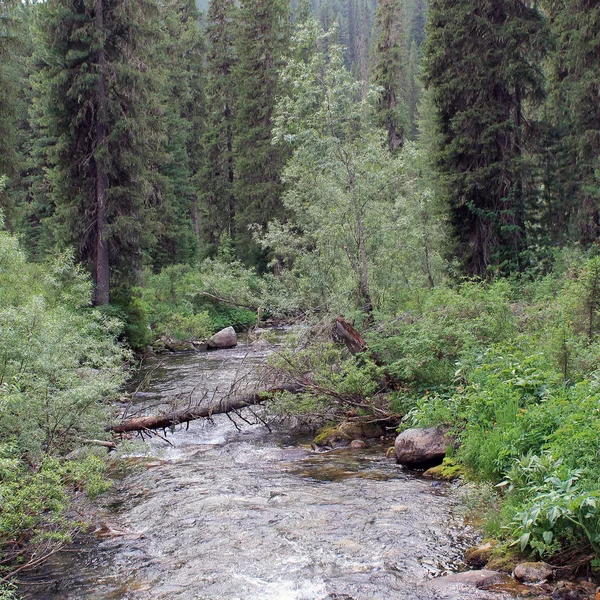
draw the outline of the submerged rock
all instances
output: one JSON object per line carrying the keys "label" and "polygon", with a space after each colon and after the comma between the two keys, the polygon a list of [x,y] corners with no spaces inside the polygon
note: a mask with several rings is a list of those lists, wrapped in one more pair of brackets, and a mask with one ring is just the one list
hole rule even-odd
{"label": "submerged rock", "polygon": [[207,340],[207,346],[212,349],[220,349],[229,348],[237,346],[238,341],[237,339],[237,335],[233,327],[230,326],[218,332]]}
{"label": "submerged rock", "polygon": [[359,449],[366,448],[367,444],[364,440],[356,439],[350,443],[350,447],[354,449]]}
{"label": "submerged rock", "polygon": [[595,584],[586,581],[575,583],[577,582],[559,581],[551,596],[552,600],[593,600],[597,597]]}
{"label": "submerged rock", "polygon": [[395,443],[395,454],[397,463],[411,467],[427,467],[436,465],[441,463],[446,454],[448,447],[453,445],[455,441],[453,437],[448,435],[448,427],[433,427],[425,429],[421,428],[408,429],[397,436]]}
{"label": "submerged rock", "polygon": [[551,579],[553,575],[553,571],[551,567],[545,563],[541,562],[525,562],[516,566],[514,570],[514,577],[520,581],[530,583],[534,583],[545,580]]}
{"label": "submerged rock", "polygon": [[[317,433],[313,441],[313,446],[326,449],[340,448],[350,446],[357,448],[367,446],[362,440],[367,439],[380,438],[385,432],[383,427],[377,424],[369,423],[363,423],[359,421],[346,421],[338,425],[330,423],[321,428]],[[355,441],[362,445],[353,446]]]}

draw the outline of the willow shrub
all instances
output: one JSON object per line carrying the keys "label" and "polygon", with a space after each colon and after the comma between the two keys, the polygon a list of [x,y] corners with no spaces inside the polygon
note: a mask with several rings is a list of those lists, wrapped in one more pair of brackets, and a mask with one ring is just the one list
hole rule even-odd
{"label": "willow shrub", "polygon": [[254,270],[246,267],[236,260],[221,258],[208,259],[197,265],[171,265],[164,268],[158,273],[145,275],[145,285],[133,290],[132,296],[122,304],[128,325],[128,339],[133,347],[141,347],[162,336],[178,339],[202,339],[227,326],[243,328],[255,323],[257,318],[256,309],[262,306],[266,308],[264,297],[264,283]]}
{"label": "willow shrub", "polygon": [[91,306],[91,282],[69,255],[58,255],[45,264],[28,263],[15,237],[0,231],[0,505],[0,564],[18,555],[25,561],[30,545],[44,542],[46,534],[56,539],[68,534],[64,513],[69,493],[75,487],[87,488],[93,496],[103,488],[103,479],[98,477],[100,466],[83,468],[84,463],[66,462],[60,458],[82,443],[83,439],[103,436],[105,426],[110,417],[109,401],[126,378],[124,363],[130,353],[116,342],[120,332],[120,323]]}

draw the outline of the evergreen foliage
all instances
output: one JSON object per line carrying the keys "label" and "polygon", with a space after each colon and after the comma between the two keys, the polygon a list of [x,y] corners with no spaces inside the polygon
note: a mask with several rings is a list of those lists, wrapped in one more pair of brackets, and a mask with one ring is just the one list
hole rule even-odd
{"label": "evergreen foliage", "polygon": [[256,224],[262,231],[269,220],[283,217],[281,173],[286,157],[285,147],[275,148],[271,143],[271,130],[273,126],[273,114],[278,86],[278,69],[282,66],[290,29],[290,8],[286,0],[243,0],[239,9],[235,43],[237,60],[233,73],[236,83],[235,94],[235,125],[233,141],[233,157],[235,174],[234,191],[236,202],[235,222],[236,226],[236,235],[235,239],[238,255],[246,262],[264,267],[264,259],[260,254],[259,248],[253,242],[249,227]]}
{"label": "evergreen foliage", "polygon": [[544,3],[553,39],[553,48],[550,56],[549,87],[550,94],[549,107],[554,136],[549,145],[550,159],[555,178],[550,184],[553,193],[547,213],[552,223],[559,227],[561,243],[573,238],[588,246],[596,242],[600,234],[600,112],[597,96],[599,81],[600,47],[597,34],[600,23],[600,7],[594,2],[581,1],[566,3],[549,0]]}
{"label": "evergreen foliage", "polygon": [[200,188],[200,197],[202,210],[198,218],[199,234],[206,247],[206,251],[212,254],[218,249],[222,235],[228,235],[230,239],[236,238],[236,203],[234,193],[234,173],[233,150],[235,92],[236,88],[233,70],[235,65],[234,24],[235,6],[234,0],[211,0],[206,20],[206,32],[208,44],[207,61],[207,92],[208,114],[204,142],[205,155],[201,163],[197,178],[197,184]]}
{"label": "evergreen foliage", "polygon": [[378,5],[375,21],[375,31],[377,35],[377,39],[374,51],[374,60],[372,76],[373,83],[382,88],[378,100],[378,119],[381,125],[387,130],[389,151],[393,152],[402,146],[407,126],[407,104],[408,90],[406,43],[403,33],[404,20],[403,15],[403,7],[400,0],[381,0]]}
{"label": "evergreen foliage", "polygon": [[52,0],[43,7],[40,19],[40,48],[44,65],[39,77],[38,99],[42,105],[40,129],[51,141],[44,149],[53,213],[50,225],[56,243],[76,245],[82,261],[90,265],[94,274],[96,304],[106,304],[109,300],[110,278],[115,282],[132,282],[142,263],[142,252],[156,240],[156,210],[160,203],[160,189],[152,170],[160,146],[159,137],[162,131],[150,67],[145,62],[150,54],[151,35],[155,35],[157,8],[152,0],[99,0],[95,3],[78,0]]}
{"label": "evergreen foliage", "polygon": [[523,255],[527,247],[527,224],[531,199],[527,149],[532,128],[530,107],[543,99],[543,82],[540,61],[543,48],[542,17],[538,10],[519,0],[508,0],[481,4],[467,0],[458,3],[445,0],[433,0],[429,6],[427,36],[424,48],[424,81],[431,90],[439,132],[438,168],[443,173],[455,236],[455,253],[464,263],[467,274],[482,276],[489,274],[490,270],[508,271],[524,267]]}

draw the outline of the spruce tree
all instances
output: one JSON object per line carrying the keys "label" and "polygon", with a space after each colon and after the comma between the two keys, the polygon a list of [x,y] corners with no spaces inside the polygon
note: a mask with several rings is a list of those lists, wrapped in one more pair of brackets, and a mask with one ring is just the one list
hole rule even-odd
{"label": "spruce tree", "polygon": [[234,191],[233,135],[235,118],[234,108],[236,91],[233,69],[235,65],[234,24],[235,0],[211,0],[206,20],[207,51],[206,66],[207,74],[206,91],[208,111],[203,143],[203,158],[199,166],[197,178],[200,210],[198,220],[198,232],[207,250],[211,253],[217,252],[221,238],[225,233],[231,240],[236,238],[236,202]]}
{"label": "spruce tree", "polygon": [[164,90],[163,104],[165,132],[162,161],[156,166],[162,177],[162,196],[161,227],[156,244],[151,253],[153,269],[157,270],[169,263],[189,262],[195,254],[198,244],[198,196],[194,178],[199,170],[203,155],[202,139],[205,132],[206,110],[204,62],[205,58],[205,44],[200,21],[201,17],[194,0],[167,0],[161,7],[161,21],[164,34],[155,59],[163,74]]}
{"label": "spruce tree", "polygon": [[375,17],[375,31],[376,39],[372,72],[372,82],[383,90],[379,94],[377,109],[378,122],[387,130],[389,152],[394,152],[402,146],[405,134],[407,118],[407,108],[405,99],[408,88],[405,51],[406,45],[403,33],[403,8],[401,0],[380,0]]}
{"label": "spruce tree", "polygon": [[468,274],[482,276],[492,268],[508,271],[522,267],[523,253],[526,248],[527,191],[526,150],[528,142],[525,113],[528,108],[540,101],[543,93],[540,66],[542,18],[538,10],[519,0],[495,0],[484,4],[471,0],[432,0],[428,12],[428,35],[424,45],[424,82],[431,90],[439,131],[439,150],[435,159],[446,184],[456,242],[456,253],[464,263]]}
{"label": "spruce tree", "polygon": [[142,252],[154,242],[157,226],[156,211],[160,200],[149,166],[156,163],[154,155],[161,135],[160,111],[154,102],[156,95],[148,62],[150,40],[157,34],[157,12],[154,0],[49,0],[43,7],[40,20],[44,68],[39,79],[40,127],[49,140],[44,152],[48,175],[53,214],[49,224],[58,243],[76,245],[81,260],[91,268],[94,278],[94,304],[108,304],[111,281],[127,286],[135,280],[142,263]]}
{"label": "spruce tree", "polygon": [[550,95],[548,111],[550,115],[552,126],[550,134],[548,162],[551,166],[549,187],[553,189],[553,196],[548,203],[546,216],[560,231],[557,236],[563,242],[570,237],[587,246],[597,241],[600,236],[600,105],[598,94],[600,83],[600,45],[597,40],[600,27],[600,4],[591,0],[577,0],[567,3],[554,0],[545,0],[544,5],[554,40],[549,81]]}
{"label": "spruce tree", "polygon": [[237,232],[235,240],[239,255],[246,262],[264,267],[264,261],[258,245],[253,242],[250,227],[255,224],[263,230],[268,220],[283,216],[281,172],[286,158],[285,148],[271,144],[271,132],[273,125],[273,114],[278,86],[278,71],[282,63],[288,40],[290,24],[289,3],[285,0],[243,0],[239,8],[236,38],[236,54],[238,58],[234,71],[234,78],[236,82],[235,125],[233,144],[233,157],[235,173],[234,190],[236,201],[235,221]]}
{"label": "spruce tree", "polygon": [[15,124],[17,99],[19,78],[18,73],[18,65],[15,59],[18,43],[18,7],[17,2],[0,2],[0,90],[2,90],[0,94],[0,177],[4,177],[4,185],[0,192],[0,204],[5,222],[10,225],[12,207],[9,203],[9,179],[15,175],[17,170],[17,155],[15,151],[16,135]]}

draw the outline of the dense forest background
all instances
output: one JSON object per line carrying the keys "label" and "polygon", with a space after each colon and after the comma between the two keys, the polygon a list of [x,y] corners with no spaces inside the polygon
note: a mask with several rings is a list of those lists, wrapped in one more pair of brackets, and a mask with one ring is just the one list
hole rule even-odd
{"label": "dense forest background", "polygon": [[[407,425],[449,424],[462,443],[454,459],[476,479],[496,483],[488,521],[490,533],[528,551],[551,557],[574,547],[593,569],[600,546],[600,489],[597,473],[600,331],[600,6],[589,0],[451,0],[262,0],[0,0],[0,318],[0,492],[15,500],[0,516],[2,565],[28,560],[32,544],[47,543],[48,514],[62,515],[73,485],[102,491],[101,462],[96,454],[78,466],[59,459],[87,439],[102,437],[108,403],[124,380],[130,349],[206,337],[223,326],[248,327],[265,316],[312,321],[342,314],[364,333],[369,351],[353,357],[323,338],[286,357],[288,368],[320,377],[318,407],[328,398],[350,398],[379,415],[382,393],[387,417]],[[51,525],[55,541],[67,537],[68,527],[58,518]]]}

